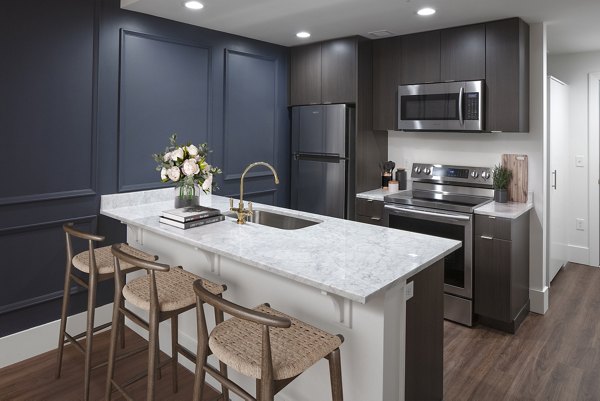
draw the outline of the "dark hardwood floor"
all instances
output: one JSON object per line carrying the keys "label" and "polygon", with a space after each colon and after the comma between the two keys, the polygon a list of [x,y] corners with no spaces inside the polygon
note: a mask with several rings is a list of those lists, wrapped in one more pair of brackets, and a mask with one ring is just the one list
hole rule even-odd
{"label": "dark hardwood floor", "polygon": [[[444,401],[480,400],[484,401],[505,400],[600,400],[600,269],[582,265],[570,264],[552,281],[549,312],[543,316],[530,313],[515,336],[481,326],[469,328],[445,321],[444,368]],[[70,346],[65,349],[62,379],[55,380],[55,350],[0,370],[0,401],[19,400],[27,401],[50,400],[63,401],[80,400],[83,389],[83,357]],[[180,389],[176,395],[171,392],[170,368],[166,366],[157,387],[157,400],[190,400],[194,375],[181,366],[179,370]],[[147,353],[142,353],[130,359],[117,364],[116,376],[124,378],[146,369]],[[106,367],[93,371],[91,386],[92,400],[103,400]],[[107,332],[95,336],[94,361],[106,359],[109,337]],[[145,380],[141,380],[128,388],[135,399],[145,399]],[[127,330],[127,347],[137,347],[144,343],[144,339]],[[205,400],[213,400],[218,394],[210,388]],[[114,393],[114,400],[122,400],[118,393]]]}
{"label": "dark hardwood floor", "polygon": [[545,316],[530,313],[516,334],[511,335],[481,326],[468,328],[445,321],[444,358],[444,401],[483,400],[487,401],[498,400],[600,400],[600,268],[569,263],[553,280],[550,290],[550,308]]}
{"label": "dark hardwood floor", "polygon": [[[0,369],[0,401],[74,401],[83,399],[83,355],[70,345],[65,348],[61,379],[55,380],[56,364],[56,351],[51,351],[10,366]],[[192,400],[192,394],[194,375],[182,366],[178,368],[179,390],[177,394],[172,393],[171,376],[171,369],[169,364],[162,369],[162,378],[157,383],[156,400]],[[141,352],[133,357],[116,362],[115,377],[123,378],[122,382],[147,369],[147,352]],[[106,380],[106,366],[93,370],[91,379],[90,401],[104,400],[104,392]],[[94,336],[93,365],[106,361],[111,333],[107,331]],[[126,388],[133,399],[146,399],[146,377]],[[131,330],[126,329],[126,349],[135,349],[148,343]],[[204,400],[215,400],[219,394],[209,387]],[[115,390],[112,400],[124,400],[122,396]],[[168,356],[161,354],[161,361]]]}

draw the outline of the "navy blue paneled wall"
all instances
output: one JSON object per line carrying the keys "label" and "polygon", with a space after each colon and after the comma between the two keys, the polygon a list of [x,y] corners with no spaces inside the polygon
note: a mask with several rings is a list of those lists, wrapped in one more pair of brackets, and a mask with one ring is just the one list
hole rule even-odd
{"label": "navy blue paneled wall", "polygon": [[[58,319],[65,261],[64,241],[61,225],[74,220],[84,229],[100,232],[108,236],[110,242],[124,239],[124,229],[119,223],[98,215],[100,194],[162,187],[150,154],[163,150],[171,133],[177,132],[181,141],[208,142],[212,149],[211,162],[221,167],[224,173],[218,179],[221,195],[237,195],[242,169],[250,162],[260,160],[273,163],[282,179],[282,185],[275,186],[272,178],[263,170],[253,171],[246,183],[249,198],[261,202],[287,206],[289,189],[289,123],[287,107],[288,48],[119,9],[119,0],[35,0],[31,2],[5,2],[0,13],[0,46],[3,56],[0,65],[0,149],[5,157],[4,181],[0,192],[0,336]],[[83,311],[86,295],[74,289],[72,313]],[[107,282],[100,291],[101,303],[111,300],[111,283]]]}

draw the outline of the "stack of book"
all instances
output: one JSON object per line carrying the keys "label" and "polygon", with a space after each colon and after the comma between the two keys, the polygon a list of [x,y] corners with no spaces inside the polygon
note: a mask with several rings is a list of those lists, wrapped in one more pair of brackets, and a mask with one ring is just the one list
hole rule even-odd
{"label": "stack of book", "polygon": [[187,229],[224,220],[224,217],[218,209],[201,206],[190,206],[192,207],[187,207],[163,211],[159,221],[162,223],[182,229]]}

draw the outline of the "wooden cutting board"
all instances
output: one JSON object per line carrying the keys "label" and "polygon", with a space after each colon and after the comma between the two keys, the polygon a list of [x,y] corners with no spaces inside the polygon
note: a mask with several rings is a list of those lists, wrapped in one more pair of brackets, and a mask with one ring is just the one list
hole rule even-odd
{"label": "wooden cutting board", "polygon": [[528,199],[528,155],[510,154],[502,154],[502,166],[512,170],[512,179],[508,188],[508,200],[514,202],[526,203]]}

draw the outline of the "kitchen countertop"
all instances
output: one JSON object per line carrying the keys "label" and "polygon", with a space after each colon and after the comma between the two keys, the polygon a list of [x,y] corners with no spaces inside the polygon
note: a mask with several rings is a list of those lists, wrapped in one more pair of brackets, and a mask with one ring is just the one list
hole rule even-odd
{"label": "kitchen countertop", "polygon": [[384,201],[384,197],[388,195],[402,191],[402,190],[395,191],[391,191],[387,189],[379,188],[377,189],[359,193],[355,194],[357,198],[372,200],[377,201]]}
{"label": "kitchen countertop", "polygon": [[[159,216],[163,210],[173,209],[173,188],[101,196],[101,214],[114,218],[130,226],[153,232],[210,252],[236,260],[255,267],[360,303],[366,303],[372,296],[412,276],[460,247],[461,243],[457,241],[398,230],[255,203],[254,208],[321,221],[323,223],[297,230],[284,230],[251,223],[240,225],[230,218],[220,222],[187,230],[183,230],[159,223]],[[203,205],[214,207],[224,211],[229,210],[228,198],[213,195],[200,200]]]}
{"label": "kitchen countertop", "polygon": [[500,203],[492,201],[475,209],[474,212],[475,214],[492,216],[496,217],[512,219],[516,219],[529,210],[533,208],[533,202],[521,203],[514,202]]}

